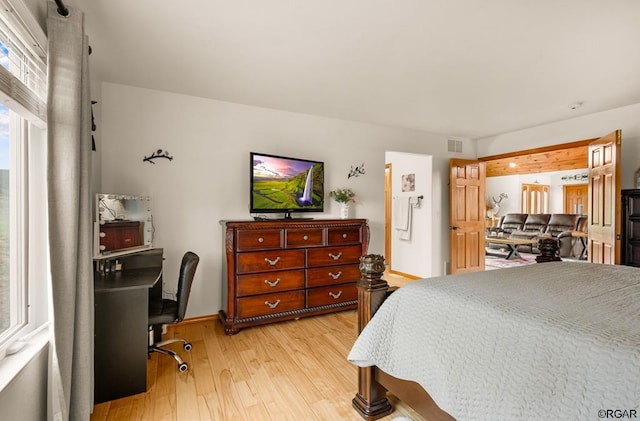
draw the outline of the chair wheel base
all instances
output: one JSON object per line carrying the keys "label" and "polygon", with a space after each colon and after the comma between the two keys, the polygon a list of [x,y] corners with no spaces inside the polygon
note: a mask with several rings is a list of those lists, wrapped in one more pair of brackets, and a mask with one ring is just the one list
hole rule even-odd
{"label": "chair wheel base", "polygon": [[188,370],[188,364],[185,362],[178,364],[178,368],[180,372],[184,372]]}

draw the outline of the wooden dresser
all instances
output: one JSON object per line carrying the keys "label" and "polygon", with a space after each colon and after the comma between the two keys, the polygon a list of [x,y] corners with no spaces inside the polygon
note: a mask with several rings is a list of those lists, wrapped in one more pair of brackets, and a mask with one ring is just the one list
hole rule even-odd
{"label": "wooden dresser", "polygon": [[356,281],[360,279],[359,258],[367,252],[369,237],[369,228],[365,219],[321,220],[298,221],[294,220],[271,221],[222,221],[224,246],[226,257],[223,263],[227,281],[223,283],[223,304],[225,308],[218,313],[227,334],[235,334],[242,328],[306,316],[357,308],[357,296]]}

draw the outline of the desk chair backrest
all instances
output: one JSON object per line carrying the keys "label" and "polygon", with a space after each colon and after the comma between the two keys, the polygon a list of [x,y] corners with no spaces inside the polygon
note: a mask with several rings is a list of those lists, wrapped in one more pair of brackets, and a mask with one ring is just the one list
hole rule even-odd
{"label": "desk chair backrest", "polygon": [[192,284],[197,266],[199,262],[199,256],[190,251],[185,253],[182,260],[179,276],[178,288],[176,301],[178,306],[177,313],[177,322],[181,322],[184,318]]}

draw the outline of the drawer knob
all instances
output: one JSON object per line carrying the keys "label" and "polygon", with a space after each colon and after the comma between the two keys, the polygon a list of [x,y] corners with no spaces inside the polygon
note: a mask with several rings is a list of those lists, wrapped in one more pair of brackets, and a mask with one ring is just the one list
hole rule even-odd
{"label": "drawer knob", "polygon": [[258,241],[259,243],[263,243],[264,242],[264,238],[260,237],[259,236]]}
{"label": "drawer knob", "polygon": [[264,282],[270,286],[271,287],[273,287],[277,286],[280,281],[280,278],[278,278],[274,281],[270,281],[267,279],[266,278]]}
{"label": "drawer knob", "polygon": [[336,280],[341,277],[342,272],[341,271],[336,274],[334,274],[331,272],[328,273],[331,278],[335,280]]}
{"label": "drawer knob", "polygon": [[279,304],[280,303],[280,299],[279,298],[276,302],[272,303],[268,302],[270,301],[265,301],[265,303],[263,303],[272,309],[275,309]]}
{"label": "drawer knob", "polygon": [[329,256],[334,260],[338,260],[342,255],[342,253],[341,252],[336,255],[335,255],[331,253],[329,253]]}
{"label": "drawer knob", "polygon": [[342,238],[346,239],[348,235],[345,233],[343,233],[342,236]]}
{"label": "drawer knob", "polygon": [[334,299],[338,299],[342,294],[342,290],[341,290],[336,294],[335,294],[330,291],[328,294]]}
{"label": "drawer knob", "polygon": [[304,240],[308,240],[309,239],[308,235],[304,235],[303,238]]}
{"label": "drawer knob", "polygon": [[280,257],[278,257],[274,260],[271,260],[267,258],[263,259],[272,266],[274,266],[280,261]]}

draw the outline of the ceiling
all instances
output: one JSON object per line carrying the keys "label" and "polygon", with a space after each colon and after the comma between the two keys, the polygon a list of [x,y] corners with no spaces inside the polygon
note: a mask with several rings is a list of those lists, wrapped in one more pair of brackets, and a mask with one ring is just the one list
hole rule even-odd
{"label": "ceiling", "polygon": [[[455,137],[476,139],[640,102],[640,1],[553,0],[394,0],[190,0],[180,1],[134,0],[67,0],[69,6],[78,5],[86,14],[86,29],[94,52],[90,58],[93,76],[104,81],[295,112],[415,129]],[[583,102],[581,107],[572,111],[568,105]]]}
{"label": "ceiling", "polygon": [[480,158],[480,160],[485,162],[486,177],[531,174],[571,170],[588,168],[588,154],[589,144],[596,139],[587,139],[580,141],[532,149]]}

